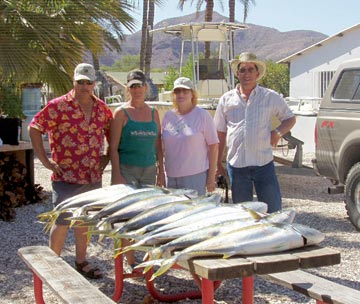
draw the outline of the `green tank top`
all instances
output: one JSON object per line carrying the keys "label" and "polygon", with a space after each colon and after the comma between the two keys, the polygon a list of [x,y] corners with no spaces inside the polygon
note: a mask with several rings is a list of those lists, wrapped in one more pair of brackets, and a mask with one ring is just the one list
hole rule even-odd
{"label": "green tank top", "polygon": [[127,116],[128,120],[122,130],[121,138],[119,146],[120,163],[123,164],[140,167],[148,167],[156,164],[156,153],[155,144],[159,131],[156,123],[154,119],[154,108],[152,108],[152,121],[146,122],[133,121],[126,109],[123,109]]}

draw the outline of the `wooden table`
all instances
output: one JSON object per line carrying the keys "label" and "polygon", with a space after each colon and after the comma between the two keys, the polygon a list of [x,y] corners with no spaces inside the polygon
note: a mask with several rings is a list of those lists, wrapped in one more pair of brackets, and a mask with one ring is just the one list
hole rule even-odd
{"label": "wooden table", "polygon": [[[290,271],[302,268],[303,269],[334,265],[340,263],[340,253],[330,248],[315,246],[311,246],[295,250],[274,254],[244,257],[236,257],[227,259],[217,258],[199,258],[184,262],[179,263],[179,267],[189,270],[194,277],[200,290],[187,292],[180,294],[161,294],[155,289],[153,281],[149,281],[152,274],[152,270],[145,274],[147,287],[151,295],[156,299],[163,302],[172,302],[187,298],[197,298],[202,297],[202,304],[209,304],[214,303],[214,290],[219,286],[220,282],[226,279],[242,278],[242,304],[250,304],[254,303],[254,276],[259,275]],[[115,260],[115,289],[113,297],[116,302],[120,300],[122,293],[125,278],[139,276],[134,274],[123,274],[123,258],[120,254]]]}
{"label": "wooden table", "polygon": [[27,175],[26,177],[28,182],[32,185],[34,185],[34,156],[32,144],[29,142],[24,141],[20,141],[18,145],[11,145],[5,144],[0,146],[0,153],[10,153],[14,154],[17,160],[24,165],[27,170]]}

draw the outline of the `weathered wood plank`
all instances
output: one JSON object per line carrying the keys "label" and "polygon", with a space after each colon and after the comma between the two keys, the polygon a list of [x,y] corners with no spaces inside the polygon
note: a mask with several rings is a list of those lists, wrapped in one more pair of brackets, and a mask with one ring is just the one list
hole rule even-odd
{"label": "weathered wood plank", "polygon": [[243,257],[236,257],[225,259],[220,257],[214,258],[196,258],[192,260],[178,263],[180,266],[204,278],[214,281],[261,274],[289,271],[301,268],[319,267],[332,265],[340,263],[340,253],[330,248],[324,248],[317,246],[308,246],[310,247],[278,253],[263,255]]}
{"label": "weathered wood plank", "polygon": [[41,279],[43,283],[47,284],[54,293],[66,303],[80,303],[84,304],[103,303],[115,303],[93,285],[60,257],[55,254],[48,246],[30,246],[28,247],[20,248],[18,251],[19,256],[23,259],[27,266]]}
{"label": "weathered wood plank", "polygon": [[316,300],[326,303],[341,304],[350,304],[359,303],[360,299],[360,291],[342,285],[300,270],[286,272],[264,275],[263,277],[285,287],[296,291]]}
{"label": "weathered wood plank", "polygon": [[300,259],[300,268],[312,268],[317,267],[328,266],[332,265],[339,264],[341,259],[340,256],[340,252],[330,248],[325,248],[317,246],[309,246],[311,247],[306,247],[301,250],[295,250],[292,254]]}
{"label": "weathered wood plank", "polygon": [[187,263],[185,262],[179,265],[195,273],[201,277],[211,280],[216,281],[222,281],[222,280],[254,275],[255,274],[253,262],[247,260],[243,258],[232,258],[226,259],[219,258],[215,259],[201,259],[191,260]]}
{"label": "weathered wood plank", "polygon": [[299,258],[291,254],[270,254],[266,255],[247,257],[248,260],[254,262],[254,268],[257,274],[262,274],[285,271],[294,270],[298,269],[300,267],[300,263]]}

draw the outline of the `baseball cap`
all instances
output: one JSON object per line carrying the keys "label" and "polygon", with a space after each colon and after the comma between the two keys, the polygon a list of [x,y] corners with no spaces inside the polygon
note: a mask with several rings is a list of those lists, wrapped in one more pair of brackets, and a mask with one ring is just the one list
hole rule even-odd
{"label": "baseball cap", "polygon": [[193,85],[192,81],[188,78],[184,77],[179,77],[181,78],[176,79],[174,83],[174,87],[173,90],[175,90],[177,88],[182,88],[189,89],[189,90],[193,89]]}
{"label": "baseball cap", "polygon": [[90,64],[84,63],[79,63],[81,64],[77,65],[74,71],[74,79],[75,81],[80,80],[85,80],[94,81],[96,80],[96,76],[94,67]]}
{"label": "baseball cap", "polygon": [[146,82],[146,78],[144,73],[140,70],[133,70],[129,72],[127,76],[127,86],[130,87],[134,84],[142,84],[142,85]]}

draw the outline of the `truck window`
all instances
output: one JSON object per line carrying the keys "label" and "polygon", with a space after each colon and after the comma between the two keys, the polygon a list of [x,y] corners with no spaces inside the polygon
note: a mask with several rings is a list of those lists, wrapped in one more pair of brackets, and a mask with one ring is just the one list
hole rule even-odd
{"label": "truck window", "polygon": [[333,102],[341,102],[360,103],[360,70],[353,69],[351,70],[344,70],[341,74],[334,90],[333,97]]}

